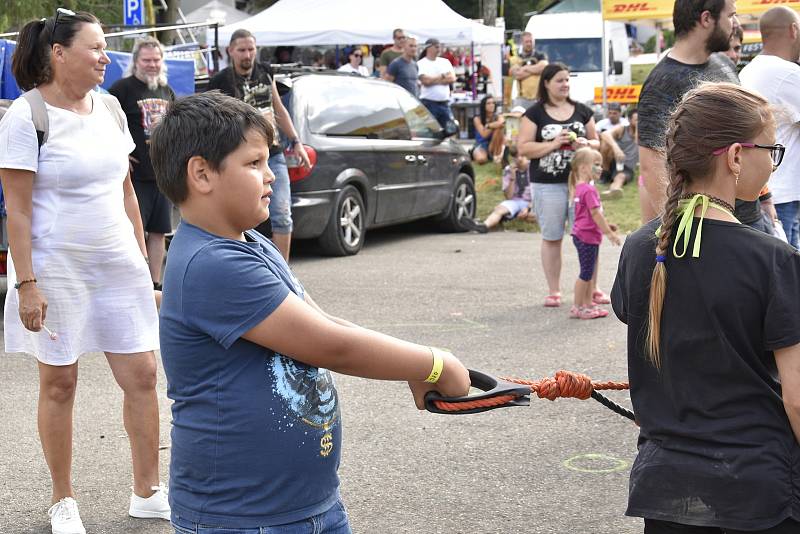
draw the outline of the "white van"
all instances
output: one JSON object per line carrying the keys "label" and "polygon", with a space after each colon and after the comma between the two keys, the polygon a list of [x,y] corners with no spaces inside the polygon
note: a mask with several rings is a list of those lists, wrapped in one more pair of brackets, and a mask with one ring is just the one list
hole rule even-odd
{"label": "white van", "polygon": [[549,62],[564,62],[571,70],[570,93],[573,100],[584,103],[594,102],[595,87],[603,87],[602,62],[602,25],[605,24],[605,33],[608,71],[607,86],[631,85],[628,39],[624,23],[613,21],[603,21],[601,12],[572,12],[546,13],[531,17],[525,29],[533,35],[536,50],[547,54]]}

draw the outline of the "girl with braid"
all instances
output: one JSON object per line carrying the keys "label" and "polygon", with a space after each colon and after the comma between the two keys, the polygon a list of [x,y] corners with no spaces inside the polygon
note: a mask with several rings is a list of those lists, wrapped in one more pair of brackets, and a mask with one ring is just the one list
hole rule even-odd
{"label": "girl with braid", "polygon": [[785,243],[740,223],[733,215],[734,199],[754,200],[783,157],[784,147],[775,144],[775,121],[769,105],[762,97],[732,84],[705,84],[687,93],[671,117],[665,147],[669,184],[662,216],[630,235],[624,245],[612,294],[613,311],[628,327],[628,360],[632,402],[640,428],[637,458],[631,470],[627,515],[644,518],[645,534],[733,534],[743,532],[778,534],[800,533],[800,270],[800,254]]}

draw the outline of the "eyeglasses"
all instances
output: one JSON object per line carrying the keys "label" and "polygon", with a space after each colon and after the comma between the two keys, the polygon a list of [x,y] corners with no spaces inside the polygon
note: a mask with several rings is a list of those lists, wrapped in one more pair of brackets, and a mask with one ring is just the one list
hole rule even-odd
{"label": "eyeglasses", "polygon": [[400,35],[395,37],[394,38],[394,39],[399,41],[404,40],[407,38],[405,35]]}
{"label": "eyeglasses", "polygon": [[[745,142],[741,142],[740,145],[745,148],[752,148],[767,149],[771,151],[771,157],[773,164],[773,170],[775,170],[781,163],[785,153],[786,147],[780,144],[768,145],[763,145]],[[723,154],[731,145],[717,149],[711,153],[715,156]]]}
{"label": "eyeglasses", "polygon": [[64,17],[73,17],[77,14],[71,10],[64,8],[57,8],[56,10],[54,22],[49,42],[50,46],[52,47],[54,43],[54,39],[57,26],[59,22],[59,16]]}
{"label": "eyeglasses", "polygon": [[363,57],[363,54],[353,54],[354,57],[358,57],[359,58]]}

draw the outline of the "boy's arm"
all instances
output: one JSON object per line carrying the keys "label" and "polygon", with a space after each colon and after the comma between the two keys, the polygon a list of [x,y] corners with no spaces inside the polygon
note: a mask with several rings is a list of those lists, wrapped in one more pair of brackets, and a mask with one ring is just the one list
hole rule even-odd
{"label": "boy's arm", "polygon": [[339,373],[375,379],[409,381],[418,407],[423,409],[425,392],[434,389],[447,396],[460,396],[468,393],[470,382],[467,369],[450,353],[443,353],[444,365],[441,377],[436,384],[421,384],[432,371],[433,357],[430,348],[401,340],[363,328],[354,328],[332,321],[294,294],[290,292],[280,305],[260,323],[243,334],[242,338],[270,349],[312,366],[323,367]]}
{"label": "boy's arm", "polygon": [[598,226],[604,235],[606,235],[613,244],[618,245],[622,243],[615,231],[609,224],[598,206],[590,210],[592,218],[597,226]]}
{"label": "boy's arm", "polygon": [[329,314],[323,310],[321,308],[310,296],[306,291],[304,294],[304,301],[310,306],[327,318],[332,321],[343,326],[358,328],[358,325],[346,320]]}

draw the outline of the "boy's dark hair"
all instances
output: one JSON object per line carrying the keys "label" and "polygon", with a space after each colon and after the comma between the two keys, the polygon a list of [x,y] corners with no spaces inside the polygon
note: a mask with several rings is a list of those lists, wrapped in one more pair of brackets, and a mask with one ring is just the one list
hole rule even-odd
{"label": "boy's dark hair", "polygon": [[254,130],[264,137],[266,146],[271,146],[275,134],[271,125],[257,109],[237,99],[224,95],[218,91],[211,91],[181,98],[172,103],[152,133],[149,152],[159,189],[177,206],[188,197],[187,178],[187,165],[190,158],[197,156],[204,158],[213,170],[219,170],[224,159],[244,142],[247,132]]}
{"label": "boy's dark hair", "polygon": [[673,17],[674,33],[675,37],[681,37],[687,35],[695,26],[699,22],[701,14],[705,11],[709,11],[712,17],[715,21],[719,20],[721,12],[725,5],[725,0],[675,0],[673,11]]}
{"label": "boy's dark hair", "polygon": [[58,21],[55,16],[27,23],[21,30],[18,37],[18,43],[12,58],[12,72],[19,87],[25,91],[32,89],[37,86],[45,84],[52,80],[52,71],[50,65],[50,55],[53,44],[60,44],[65,47],[70,47],[76,35],[81,28],[83,24],[100,24],[99,20],[91,13],[81,12],[70,14],[63,11],[58,13]]}

